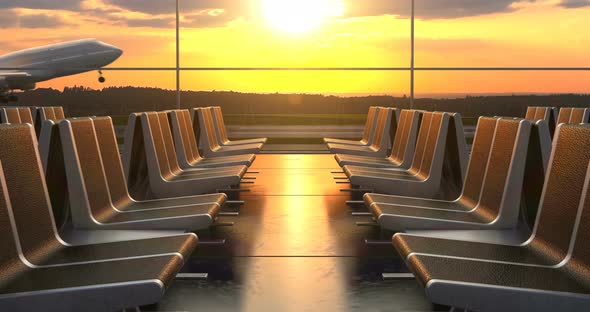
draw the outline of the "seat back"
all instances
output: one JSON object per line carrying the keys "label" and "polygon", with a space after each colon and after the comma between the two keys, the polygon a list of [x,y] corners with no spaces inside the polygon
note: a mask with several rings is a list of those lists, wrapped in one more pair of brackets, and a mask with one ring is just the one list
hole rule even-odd
{"label": "seat back", "polygon": [[565,107],[560,109],[557,121],[557,124],[566,123],[570,123],[570,120],[573,108],[570,107],[570,108]]}
{"label": "seat back", "polygon": [[2,251],[0,254],[0,284],[4,285],[16,279],[19,274],[29,269],[21,260],[19,254],[19,247],[16,238],[17,234],[14,230],[14,223],[11,216],[12,211],[2,165],[0,160],[0,247]]}
{"label": "seat back", "polygon": [[[368,119],[370,119],[371,124],[369,128],[368,136],[367,137],[366,144],[371,145],[373,144],[376,131],[378,125],[380,113],[384,108],[383,107],[375,106],[374,109],[372,116],[368,116]],[[366,121],[369,122],[369,120]]]}
{"label": "seat back", "polygon": [[75,119],[65,119],[59,122],[59,130],[62,141],[64,158],[66,167],[70,205],[75,208],[71,210],[74,223],[81,227],[92,227],[95,221],[106,222],[115,214],[104,168],[92,119],[88,118],[79,118]]}
{"label": "seat back", "polygon": [[467,207],[475,207],[479,199],[484,177],[497,123],[500,118],[494,117],[480,117],[478,121],[475,133],[469,162],[463,186],[463,190],[459,200]]}
{"label": "seat back", "polygon": [[398,130],[401,113],[402,110],[398,108],[389,108],[392,110],[389,124],[389,128],[387,130],[386,136],[385,141],[386,139],[387,147],[388,151],[391,151],[393,147],[393,141]]}
{"label": "seat back", "polygon": [[543,187],[543,183],[547,170],[549,159],[551,152],[551,135],[547,123],[543,120],[538,120],[532,125],[524,169],[524,178],[522,188],[522,194],[520,204],[520,217],[522,227],[529,232],[532,232],[537,215]]}
{"label": "seat back", "polygon": [[158,112],[162,137],[167,158],[170,170],[175,174],[181,173],[182,171],[178,162],[177,156],[174,145],[174,142],[170,125],[170,121],[168,112]]}
{"label": "seat back", "polygon": [[220,144],[225,144],[229,142],[229,138],[227,134],[227,130],[225,124],[222,112],[221,107],[217,106],[215,107],[208,108],[210,109],[217,138]]}
{"label": "seat back", "polygon": [[129,202],[131,198],[128,191],[118,146],[116,135],[111,117],[93,117],[92,119],[96,135],[102,161],[106,177],[111,198],[116,207],[124,203]]}
{"label": "seat back", "polygon": [[442,193],[446,195],[448,199],[455,199],[460,195],[467,168],[468,159],[465,135],[465,131],[463,126],[462,117],[460,113],[451,112],[453,113],[449,113],[449,124],[447,133],[443,159],[442,180],[445,182],[441,185],[442,189]]}
{"label": "seat back", "polygon": [[222,108],[218,106],[217,105],[214,109],[216,113],[218,120],[217,118],[218,121],[221,133],[221,140],[225,141],[223,142],[229,141],[229,139],[227,133],[227,127],[225,123],[224,118],[222,111]]}
{"label": "seat back", "polygon": [[379,113],[377,117],[376,124],[373,136],[372,138],[371,147],[378,149],[380,146],[381,139],[385,130],[386,117],[388,112],[388,108],[379,108]]}
{"label": "seat back", "polygon": [[55,113],[55,112],[53,107],[39,107],[41,119],[43,121],[53,119],[57,119]]}
{"label": "seat back", "polygon": [[586,108],[573,108],[561,108],[559,112],[558,121],[557,119],[557,124],[566,123],[574,124],[581,123],[590,123],[590,109]]}
{"label": "seat back", "polygon": [[367,115],[367,117],[361,141],[364,145],[371,141],[369,141],[371,137],[374,130],[376,116],[378,113],[378,108],[374,106],[370,106]]}
{"label": "seat back", "polygon": [[379,114],[377,124],[375,130],[371,147],[376,151],[386,151],[389,147],[390,142],[389,129],[394,111],[394,109],[390,108],[383,108],[379,110]]}
{"label": "seat back", "polygon": [[552,136],[556,128],[557,120],[557,108],[553,107],[528,107],[527,112],[525,119],[532,121],[541,120],[545,120],[547,123]]}
{"label": "seat back", "polygon": [[30,107],[20,107],[18,108],[19,114],[19,118],[20,116],[21,123],[28,123],[34,125],[34,122]]}
{"label": "seat back", "polygon": [[[168,157],[160,123],[160,115],[156,112],[148,112],[142,114],[143,137],[145,142],[146,152],[148,159],[148,167],[151,167],[160,174],[158,175],[165,179],[171,177],[173,173]],[[148,170],[150,175],[152,175],[154,170]]]}
{"label": "seat back", "polygon": [[71,209],[67,184],[66,166],[64,156],[62,142],[60,135],[59,127],[54,120],[48,120],[43,123],[39,140],[39,148],[43,169],[45,173],[45,179],[47,186],[51,203],[54,221],[59,232],[72,222]]}
{"label": "seat back", "polygon": [[572,111],[569,123],[590,123],[590,109],[588,108],[573,108]]}
{"label": "seat back", "polygon": [[433,162],[436,156],[437,149],[440,147],[439,144],[444,143],[443,132],[444,127],[448,129],[448,113],[434,112],[432,116],[431,124],[429,134],[426,140],[426,145],[424,151],[424,155],[421,162],[420,168],[417,175],[423,179],[428,178],[431,172],[433,166]]}
{"label": "seat back", "polygon": [[587,286],[590,281],[590,250],[588,243],[590,240],[590,197],[589,193],[590,183],[590,167],[586,172],[586,178],[584,188],[582,192],[579,215],[579,219],[578,223],[574,229],[574,235],[572,243],[570,243],[570,251],[571,259],[567,264],[568,269],[567,272],[574,275],[576,280],[581,281]]}
{"label": "seat back", "polygon": [[21,118],[19,113],[19,109],[15,107],[8,107],[6,108],[1,108],[0,111],[0,123],[6,123],[17,124],[21,123]]}
{"label": "seat back", "polygon": [[414,156],[416,145],[418,130],[419,129],[422,116],[422,112],[415,110],[403,110],[400,115],[399,126],[396,133],[392,150],[390,157],[392,161],[401,166],[411,165],[411,162]]}
{"label": "seat back", "polygon": [[197,108],[199,109],[194,109],[197,116],[194,116],[195,119],[198,119],[198,123],[193,125],[198,126],[198,130],[200,134],[199,139],[199,146],[202,150],[204,155],[207,156],[212,152],[220,148],[213,123],[210,109],[204,108]]}
{"label": "seat back", "polygon": [[[0,144],[11,148],[0,148],[0,161],[3,167],[5,181],[14,220],[18,233],[18,237],[24,257],[34,263],[41,263],[43,259],[58,248],[60,244],[56,236],[56,230],[49,200],[47,186],[45,182],[38,150],[36,136],[31,125],[27,124],[0,126]],[[7,252],[3,249],[2,253]]]}
{"label": "seat back", "polygon": [[[553,146],[542,192],[542,196],[533,234],[532,246],[543,253],[548,259],[552,259],[558,262],[565,257],[569,249],[573,231],[578,215],[578,209],[586,178],[590,154],[588,147],[590,143],[590,125],[569,125],[561,124],[558,128],[553,142]],[[583,228],[578,231],[585,231],[589,227]]]}
{"label": "seat back", "polygon": [[140,199],[150,199],[149,174],[146,147],[143,130],[142,113],[132,113],[129,117],[125,134],[125,146],[122,158],[124,171],[129,193],[133,198]]}
{"label": "seat back", "polygon": [[65,117],[65,115],[63,107],[59,106],[55,107],[53,107],[54,115],[55,119],[64,119]]}
{"label": "seat back", "polygon": [[190,115],[188,110],[175,110],[168,113],[171,121],[173,136],[178,160],[181,166],[188,167],[201,160],[200,154],[199,154],[195,137],[190,125]]}
{"label": "seat back", "polygon": [[431,125],[433,114],[432,112],[423,112],[423,115],[417,140],[416,147],[414,155],[410,169],[410,173],[414,174],[418,174],[421,166],[425,151]]}
{"label": "seat back", "polygon": [[[531,122],[523,119],[501,118],[497,123],[481,191],[476,211],[481,220],[488,223],[495,221],[503,227],[512,227],[516,225],[519,211],[518,206],[522,190],[523,174],[531,128]],[[507,210],[505,207],[513,208]]]}
{"label": "seat back", "polygon": [[533,107],[529,106],[531,107],[527,107],[526,116],[525,114],[525,119],[530,120],[531,120],[535,119],[537,108],[538,107]]}
{"label": "seat back", "polygon": [[190,149],[192,153],[193,158],[191,159],[191,163],[196,162],[202,159],[198,148],[198,144],[197,137],[194,132],[192,126],[192,119],[189,111],[185,110],[179,114],[183,117],[184,123],[185,132],[187,136]]}
{"label": "seat back", "polygon": [[407,134],[407,124],[409,124],[409,110],[402,110],[400,114],[400,119],[398,123],[397,135],[393,137],[393,143],[391,152],[389,158],[397,163],[401,160],[400,154],[402,153],[400,151],[403,147],[403,140]]}

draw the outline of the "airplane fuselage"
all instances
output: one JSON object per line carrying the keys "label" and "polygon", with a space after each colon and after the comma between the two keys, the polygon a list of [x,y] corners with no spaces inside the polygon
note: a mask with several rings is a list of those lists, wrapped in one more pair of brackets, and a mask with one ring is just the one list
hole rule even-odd
{"label": "airplane fuselage", "polygon": [[[94,39],[80,40],[39,47],[23,50],[0,56],[0,90],[26,90],[33,89],[36,83],[52,79],[86,72],[99,69],[112,63],[121,56],[122,50],[116,47]],[[26,73],[26,77],[11,78],[18,73]],[[2,79],[3,74],[6,76]]]}

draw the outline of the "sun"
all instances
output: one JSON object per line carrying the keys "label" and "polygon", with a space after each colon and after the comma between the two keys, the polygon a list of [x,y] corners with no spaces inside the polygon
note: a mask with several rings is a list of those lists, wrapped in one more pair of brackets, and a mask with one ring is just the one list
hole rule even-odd
{"label": "sun", "polygon": [[344,5],[342,0],[262,0],[262,8],[264,16],[273,27],[279,30],[291,33],[300,33],[312,30],[318,27],[328,19],[332,17],[341,16],[344,12]]}

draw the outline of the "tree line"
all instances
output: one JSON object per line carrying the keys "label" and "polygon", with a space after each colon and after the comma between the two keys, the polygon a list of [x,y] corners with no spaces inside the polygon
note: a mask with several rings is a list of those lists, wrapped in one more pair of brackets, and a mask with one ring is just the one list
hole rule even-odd
{"label": "tree line", "polygon": [[[402,108],[410,108],[410,103],[408,97],[380,96],[360,96],[354,97],[301,94],[268,94],[244,93],[229,91],[181,91],[182,108],[210,106],[221,106],[226,114],[365,114],[369,106],[388,106]],[[133,112],[167,110],[176,108],[176,91],[156,88],[128,87],[110,87],[99,90],[76,86],[66,88],[62,91],[48,88],[43,88],[19,93],[19,105],[28,106],[63,106],[68,116],[111,115],[127,115]],[[459,112],[465,117],[491,116],[495,115],[519,117],[524,115],[528,106],[585,107],[590,107],[590,94],[555,94],[553,95],[513,95],[491,96],[471,96],[450,99],[420,98],[415,100],[414,108],[435,111]]]}

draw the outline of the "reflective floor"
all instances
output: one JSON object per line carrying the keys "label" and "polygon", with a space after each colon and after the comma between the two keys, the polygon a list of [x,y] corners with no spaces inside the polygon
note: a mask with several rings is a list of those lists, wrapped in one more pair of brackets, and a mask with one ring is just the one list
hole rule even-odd
{"label": "reflective floor", "polygon": [[275,311],[279,309],[286,311],[436,311],[426,298],[421,287],[413,279],[381,280],[381,273],[408,272],[403,263],[390,244],[368,247],[363,240],[390,240],[392,233],[382,232],[378,227],[356,227],[355,222],[371,221],[369,217],[352,217],[352,211],[363,211],[363,207],[351,208],[344,201],[351,199],[350,194],[339,190],[350,186],[336,183],[331,172],[339,169],[332,155],[259,155],[250,171],[260,171],[254,184],[243,185],[252,191],[239,197],[247,203],[240,210],[240,217],[223,217],[223,222],[235,222],[234,227],[220,227],[198,234],[202,240],[227,239],[225,246],[200,246],[182,271],[186,273],[209,273],[208,281],[176,280],[160,304],[142,309],[157,311]]}

